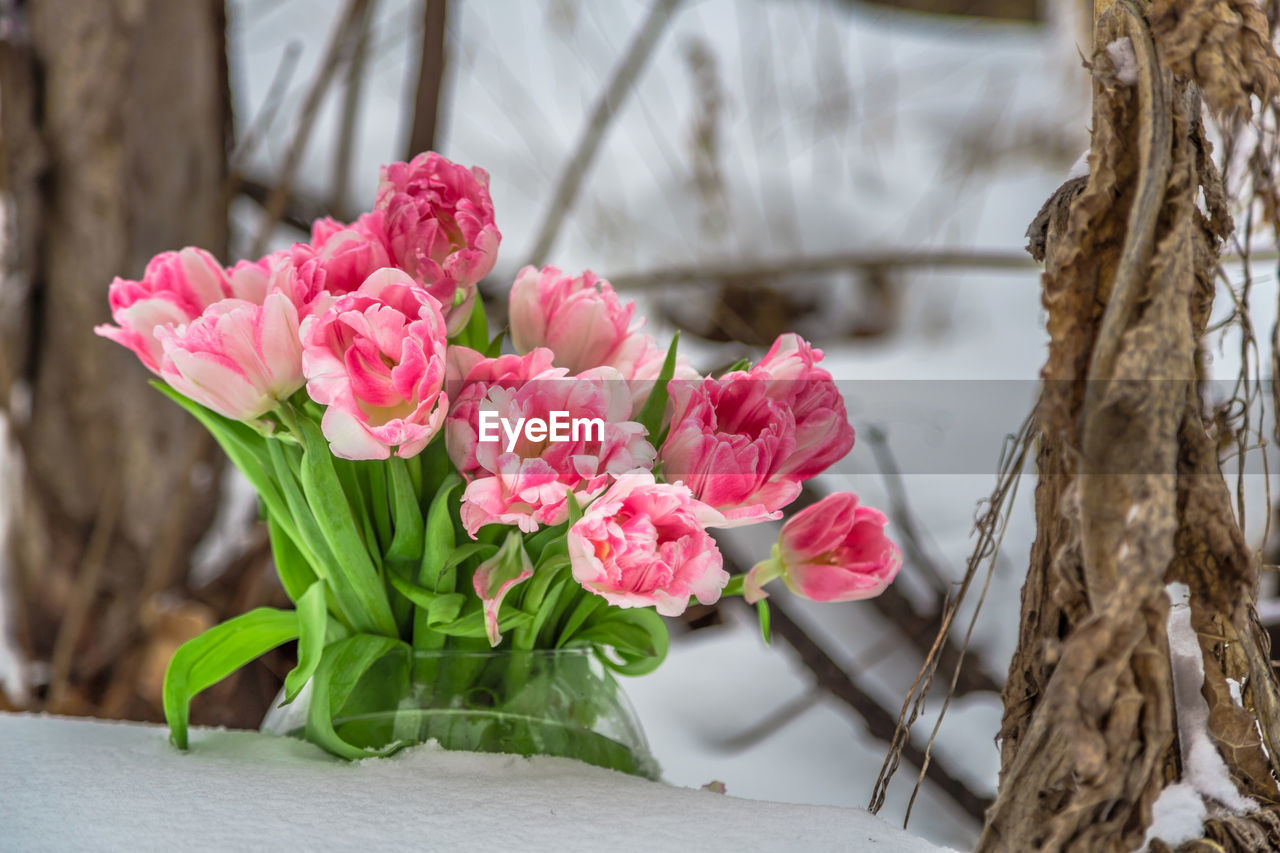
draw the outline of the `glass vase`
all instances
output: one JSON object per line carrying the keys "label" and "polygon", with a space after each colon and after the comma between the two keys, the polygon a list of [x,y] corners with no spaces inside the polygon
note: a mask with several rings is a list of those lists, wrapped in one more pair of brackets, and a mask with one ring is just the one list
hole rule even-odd
{"label": "glass vase", "polygon": [[[625,692],[589,648],[555,650],[415,651],[408,673],[392,659],[368,669],[334,719],[335,732],[353,746],[390,753],[405,746],[433,742],[448,750],[564,757],[655,780],[660,772]],[[304,738],[307,690],[292,705],[271,711],[262,729]]]}

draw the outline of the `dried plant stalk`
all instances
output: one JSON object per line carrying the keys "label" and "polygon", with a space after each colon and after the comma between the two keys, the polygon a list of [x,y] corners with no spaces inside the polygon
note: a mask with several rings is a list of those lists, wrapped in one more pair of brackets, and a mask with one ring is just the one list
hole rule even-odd
{"label": "dried plant stalk", "polygon": [[[1005,692],[1000,789],[977,849],[1115,851],[1140,848],[1161,790],[1183,776],[1166,628],[1169,581],[1190,588],[1192,623],[1203,651],[1210,736],[1241,793],[1263,806],[1251,815],[1215,811],[1189,849],[1258,850],[1280,845],[1276,778],[1280,770],[1280,690],[1270,666],[1268,642],[1253,613],[1259,567],[1237,524],[1200,393],[1205,368],[1198,344],[1208,322],[1219,250],[1233,227],[1200,121],[1201,95],[1215,113],[1241,113],[1252,97],[1272,98],[1279,64],[1267,38],[1255,38],[1260,11],[1246,1],[1157,3],[1146,11],[1129,2],[1104,5],[1095,27],[1093,140],[1088,181],[1064,194],[1039,217],[1047,232],[1043,284],[1051,341],[1037,413],[1039,482],[1036,495],[1037,532],[1023,593],[1020,636]],[[1243,29],[1225,34],[1222,20],[1244,21]],[[1244,686],[1237,705],[1229,680]],[[1129,46],[1132,65],[1115,63]]]}

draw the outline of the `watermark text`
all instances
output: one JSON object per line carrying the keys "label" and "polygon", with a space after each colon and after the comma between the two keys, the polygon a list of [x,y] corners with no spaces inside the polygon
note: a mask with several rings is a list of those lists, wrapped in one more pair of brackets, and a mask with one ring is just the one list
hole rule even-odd
{"label": "watermark text", "polygon": [[506,436],[505,452],[513,452],[521,436],[532,443],[557,442],[604,441],[605,424],[602,418],[571,418],[568,411],[551,410],[548,420],[538,417],[519,417],[514,423],[492,410],[480,410],[479,415],[478,441],[483,442],[499,442]]}

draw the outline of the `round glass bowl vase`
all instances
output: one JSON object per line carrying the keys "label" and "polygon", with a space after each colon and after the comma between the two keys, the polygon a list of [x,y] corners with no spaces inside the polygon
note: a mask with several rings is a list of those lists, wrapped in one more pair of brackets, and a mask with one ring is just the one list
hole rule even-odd
{"label": "round glass bowl vase", "polygon": [[[655,780],[660,773],[626,693],[589,648],[553,650],[415,651],[406,673],[404,661],[388,658],[368,669],[334,717],[334,731],[348,744],[389,754],[405,746],[433,742],[448,750],[564,757]],[[271,710],[262,730],[305,738],[305,705],[310,691],[305,689],[291,705]]]}

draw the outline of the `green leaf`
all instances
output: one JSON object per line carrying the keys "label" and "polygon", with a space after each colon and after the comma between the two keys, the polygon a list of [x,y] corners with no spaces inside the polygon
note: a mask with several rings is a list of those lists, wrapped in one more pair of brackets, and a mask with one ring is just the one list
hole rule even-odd
{"label": "green leaf", "polygon": [[486,358],[496,358],[501,355],[503,342],[509,328],[503,327],[490,341],[485,351]]}
{"label": "green leaf", "polygon": [[741,595],[743,591],[743,587],[746,575],[744,574],[738,574],[730,577],[728,582],[721,592],[721,598],[737,595]]}
{"label": "green leaf", "polygon": [[[456,571],[448,562],[455,550],[453,494],[462,481],[451,470],[443,479],[426,513],[423,553],[417,576],[418,586],[439,593],[452,593]],[[427,650],[443,648],[444,636],[438,632],[432,621],[430,611],[419,607],[413,614],[412,638],[414,650]]]}
{"label": "green leaf", "polygon": [[566,492],[566,496],[568,515],[568,526],[572,527],[576,522],[580,520],[583,514],[582,508],[578,502],[574,492],[571,490]]}
{"label": "green leaf", "polygon": [[291,601],[296,602],[316,580],[316,574],[302,552],[274,515],[268,515],[267,519],[270,545],[277,573]]}
{"label": "green leaf", "polygon": [[542,551],[537,561],[535,571],[540,572],[554,571],[569,566],[571,561],[568,551],[567,540],[562,538],[547,545]]}
{"label": "green leaf", "polygon": [[436,437],[431,440],[423,451],[408,461],[417,463],[418,472],[413,477],[415,489],[419,496],[423,515],[429,510],[430,501],[434,499],[436,489],[452,475],[456,476],[456,469],[447,452],[447,447],[442,434],[438,433]]}
{"label": "green leaf", "polygon": [[284,685],[286,695],[283,704],[291,703],[312,676],[321,658],[325,646],[328,617],[326,605],[326,590],[324,581],[315,581],[297,601],[296,617],[298,624],[298,663],[286,677]]}
{"label": "green leaf", "polygon": [[748,358],[741,358],[734,362],[726,368],[719,374],[722,376],[729,373],[748,370],[752,364]]}
{"label": "green leaf", "polygon": [[668,383],[673,377],[676,363],[679,332],[677,331],[674,335],[658,377],[648,398],[635,420],[642,424],[647,430],[651,440],[658,435],[661,426],[668,400]]}
{"label": "green leaf", "polygon": [[[474,610],[448,623],[434,626],[434,630],[440,634],[460,638],[487,638],[483,610]],[[516,610],[503,612],[499,619],[499,631],[503,633],[530,625],[532,621],[530,614]]]}
{"label": "green leaf", "polygon": [[357,747],[342,739],[334,729],[333,718],[341,709],[364,673],[375,663],[393,652],[404,652],[408,663],[409,647],[395,638],[366,634],[357,634],[328,646],[312,679],[312,693],[306,724],[307,738],[334,754],[352,760],[390,753],[403,746],[396,742],[380,750]]}
{"label": "green leaf", "polygon": [[[334,595],[337,612],[347,625],[356,625],[359,617],[349,594],[344,594],[345,586],[343,578],[334,576],[335,569],[341,574],[341,563],[335,559],[326,537],[316,516],[303,493],[297,478],[302,464],[301,452],[295,447],[286,447],[281,441],[271,440],[268,444],[268,453],[277,482],[287,508],[284,512],[294,532],[292,539],[294,545],[311,568],[314,575],[329,582],[329,589]],[[280,525],[281,517],[272,512],[268,520]]]}
{"label": "green leaf", "polygon": [[667,654],[669,646],[669,631],[659,615],[650,608],[617,609],[608,608],[599,622],[591,624],[577,635],[574,642],[587,642],[598,647],[607,647],[613,651],[617,658],[601,653],[600,657],[603,663],[616,672],[626,675],[642,675],[651,672],[661,665]]}
{"label": "green leaf", "polygon": [[560,636],[557,641],[556,648],[562,648],[573,639],[576,631],[601,607],[606,605],[605,599],[588,591],[583,591],[586,593],[573,609],[560,632]]}
{"label": "green leaf", "polygon": [[443,569],[447,571],[459,565],[468,559],[479,556],[483,561],[497,552],[498,546],[484,543],[472,542],[456,546],[444,562]]}
{"label": "green leaf", "polygon": [[559,598],[567,584],[572,583],[572,578],[566,577],[561,579],[552,586],[541,600],[530,627],[529,632],[533,637],[537,637],[548,622],[558,606]]}
{"label": "green leaf", "polygon": [[455,342],[479,352],[485,352],[489,341],[489,334],[486,314],[481,295],[477,293],[470,316],[466,325],[457,337]]}
{"label": "green leaf", "polygon": [[424,547],[425,527],[420,505],[411,480],[408,465],[404,460],[393,457],[386,462],[389,473],[389,495],[392,525],[394,529],[394,537],[386,555],[388,564],[396,568],[420,565]]}
{"label": "green leaf", "polygon": [[761,599],[757,602],[756,606],[760,629],[763,640],[766,645],[771,644],[770,615],[770,611],[767,599]]}
{"label": "green leaf", "polygon": [[335,457],[330,454],[329,459],[345,497],[367,553],[376,570],[381,569],[381,551],[369,506],[370,502],[363,487],[359,467],[363,462]]}
{"label": "green leaf", "polygon": [[[467,597],[461,593],[439,593],[415,583],[394,572],[389,572],[388,577],[394,589],[419,608],[428,611],[428,624],[443,623],[453,621],[456,617]],[[452,603],[441,604],[442,600],[452,602],[457,601],[456,607]],[[431,611],[437,614],[435,619],[430,618]],[[442,618],[440,613],[449,614]]]}
{"label": "green leaf", "polygon": [[181,750],[188,747],[189,704],[192,698],[246,664],[278,646],[298,636],[299,620],[294,612],[262,606],[213,627],[182,644],[172,657],[166,670],[163,691],[164,713],[170,729],[170,741]]}
{"label": "green leaf", "polygon": [[354,627],[359,631],[395,636],[397,632],[383,584],[358,527],[351,507],[337,475],[327,444],[317,425],[308,418],[299,418],[298,424],[304,443],[301,476],[303,490],[320,529],[336,560],[335,572],[328,577],[335,594],[352,614]]}
{"label": "green leaf", "polygon": [[428,624],[432,626],[451,623],[457,619],[467,600],[466,596],[461,593],[445,593],[437,596],[428,607]]}
{"label": "green leaf", "polygon": [[542,552],[546,547],[564,536],[569,526],[567,522],[550,527],[544,527],[534,534],[526,538],[525,547],[533,560],[540,560]]}
{"label": "green leaf", "polygon": [[150,384],[193,416],[210,432],[230,459],[256,489],[269,513],[284,515],[284,505],[282,497],[275,486],[267,456],[266,445],[269,440],[244,423],[224,417],[182,395],[166,384],[158,380],[151,380]]}
{"label": "green leaf", "polygon": [[267,445],[269,460],[287,511],[285,514],[296,534],[295,543],[316,571],[326,575],[329,568],[334,565],[332,554],[298,481],[301,465],[301,451],[295,447],[287,447],[281,441],[269,441]]}
{"label": "green leaf", "polygon": [[456,475],[450,474],[440,486],[427,512],[423,558],[420,565],[419,584],[441,591],[439,584],[441,577],[447,573],[446,563],[455,548],[452,508],[449,501],[461,482]]}
{"label": "green leaf", "polygon": [[563,625],[572,607],[576,606],[587,593],[576,581],[564,585],[560,590],[553,610],[543,628],[539,641],[539,647],[556,648],[560,637],[559,627]]}
{"label": "green leaf", "polygon": [[392,541],[393,515],[390,509],[392,503],[389,491],[387,469],[398,462],[404,464],[403,460],[393,456],[386,461],[374,460],[357,463],[356,471],[363,485],[363,491],[368,497],[368,502],[378,545],[386,552],[390,550]]}

